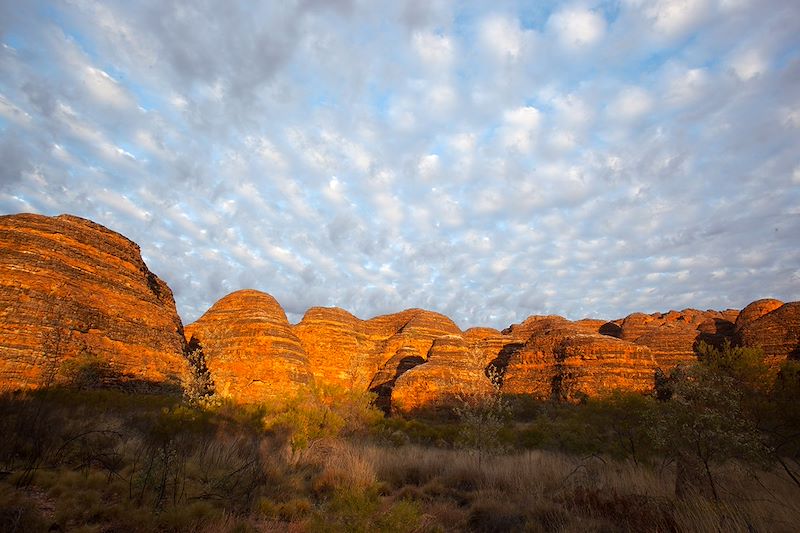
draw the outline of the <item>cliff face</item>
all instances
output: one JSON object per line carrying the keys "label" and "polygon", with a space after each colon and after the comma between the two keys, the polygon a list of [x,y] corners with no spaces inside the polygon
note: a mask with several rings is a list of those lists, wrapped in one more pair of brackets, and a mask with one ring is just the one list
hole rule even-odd
{"label": "cliff face", "polygon": [[651,314],[633,313],[620,322],[619,338],[651,349],[657,366],[667,372],[679,364],[691,363],[697,361],[694,349],[700,341],[720,347],[727,341],[730,342],[734,339],[735,323],[739,314],[737,310],[713,311],[701,311],[694,309]]}
{"label": "cliff face", "polygon": [[186,327],[186,335],[191,345],[198,341],[201,345],[207,365],[214,380],[218,394],[246,403],[255,403],[283,398],[314,382],[307,358],[298,338],[294,334],[282,308],[272,296],[256,290],[243,290],[228,295],[217,302],[197,321]]}
{"label": "cliff face", "polygon": [[511,356],[503,380],[503,391],[510,394],[531,395],[538,399],[549,399],[573,401],[583,397],[601,395],[616,389],[636,391],[646,391],[652,388],[655,363],[650,349],[622,340],[597,333],[587,333],[588,329],[585,324],[572,323],[559,317],[550,317],[539,321],[522,348]]}
{"label": "cliff face", "polygon": [[[311,308],[298,325],[289,328],[279,304],[269,297],[271,321],[279,319],[284,349],[289,336],[294,360],[306,358],[308,371],[318,383],[377,393],[377,404],[388,412],[403,413],[424,409],[449,407],[456,398],[492,391],[492,377],[504,393],[573,402],[589,396],[603,395],[617,389],[640,392],[652,391],[656,367],[666,371],[678,364],[695,361],[694,348],[699,340],[719,344],[733,337],[738,311],[673,311],[648,315],[637,313],[613,322],[589,319],[573,322],[558,316],[533,316],[500,332],[490,328],[472,328],[463,332],[443,314],[417,309],[362,320],[339,308]],[[247,383],[255,382],[257,373],[273,376],[270,386],[282,393],[297,390],[307,380],[293,380],[294,386],[280,385],[288,371],[257,367],[255,353],[246,358],[250,366],[234,365],[225,370],[215,364],[214,348],[207,349],[209,366],[218,383],[234,382],[242,372],[250,372]],[[255,401],[267,392],[252,396],[233,386],[228,393],[242,401]],[[230,310],[230,320],[244,315],[246,306],[255,304],[244,301]],[[203,337],[197,332],[205,317],[187,328],[187,334]],[[793,314],[775,318],[791,332],[797,328],[786,321]],[[774,332],[777,326],[762,322],[761,330]],[[265,345],[257,349],[261,353],[276,353]],[[238,328],[231,323],[223,329],[228,332]],[[219,372],[227,372],[220,381]]]}
{"label": "cliff face", "polygon": [[301,322],[293,329],[308,357],[311,370],[319,382],[376,393],[379,397],[378,404],[390,410],[392,389],[397,378],[411,368],[425,361],[428,353],[436,339],[445,335],[460,334],[459,328],[446,316],[431,311],[412,309],[367,320],[361,320],[340,309],[332,308],[312,308],[305,315]]}
{"label": "cliff face", "polygon": [[187,339],[200,344],[219,394],[246,403],[285,398],[315,383],[377,393],[377,404],[389,411],[403,413],[431,407],[447,407],[456,398],[489,392],[495,383],[504,393],[571,401],[620,389],[645,392],[652,389],[655,368],[668,371],[676,365],[695,361],[694,349],[699,341],[720,345],[727,342],[763,348],[770,362],[777,365],[787,358],[800,358],[800,302],[785,303],[770,299],[755,301],[742,310],[702,311],[692,309],[649,314],[637,313],[612,321],[586,319],[573,322],[559,316],[532,316],[501,331],[476,327],[463,332],[447,316],[418,308],[362,320],[339,308],[311,308],[296,326],[290,325],[280,304],[270,295],[254,290],[237,291],[221,299],[184,332],[169,288],[143,262],[137,245],[124,237],[90,221],[71,216],[12,215],[0,217],[0,387],[5,390],[63,382],[70,377],[64,370],[84,356],[107,365],[111,379],[117,383],[177,386],[188,372],[185,354]]}
{"label": "cliff face", "polygon": [[492,385],[485,372],[486,366],[485,356],[481,350],[469,345],[461,335],[446,335],[436,339],[429,350],[427,361],[400,375],[396,381],[391,396],[391,407],[394,412],[409,412],[422,408],[446,407],[455,401],[459,401],[475,394],[487,393],[492,390]]}
{"label": "cliff face", "polygon": [[761,347],[768,361],[772,364],[778,365],[785,359],[800,359],[800,302],[790,302],[782,305],[760,316],[756,319],[741,325],[737,333],[738,340],[743,346]]}
{"label": "cliff face", "polygon": [[121,235],[91,221],[68,215],[53,217],[29,214],[0,216],[0,387],[7,389],[37,387],[63,381],[65,364],[79,357],[93,357],[109,365],[111,378],[118,383],[177,386],[188,370],[184,355],[183,329],[170,288],[147,268],[141,257],[139,247]]}

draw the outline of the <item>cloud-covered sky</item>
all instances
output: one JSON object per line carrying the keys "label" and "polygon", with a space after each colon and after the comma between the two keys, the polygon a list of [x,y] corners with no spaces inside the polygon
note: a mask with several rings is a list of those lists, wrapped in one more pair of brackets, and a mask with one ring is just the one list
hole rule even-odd
{"label": "cloud-covered sky", "polygon": [[759,297],[800,300],[800,4],[795,0],[663,0],[472,2],[425,0],[170,1],[0,0],[0,212],[72,213],[95,220],[139,242],[147,264],[172,287],[184,323],[192,322],[220,297],[239,288],[257,288],[275,295],[294,322],[311,306],[340,306],[363,318],[420,306],[450,315],[460,326],[504,326],[533,314],[618,318],[634,311],[740,307]]}

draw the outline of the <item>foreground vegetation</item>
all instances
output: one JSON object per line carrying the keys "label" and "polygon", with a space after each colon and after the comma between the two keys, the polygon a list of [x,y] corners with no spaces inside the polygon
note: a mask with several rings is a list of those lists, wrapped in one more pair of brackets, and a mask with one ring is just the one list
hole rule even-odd
{"label": "foreground vegetation", "polygon": [[728,347],[720,350],[700,346],[701,364],[659,378],[655,397],[620,394],[575,405],[507,398],[491,393],[477,397],[462,395],[457,410],[425,418],[387,418],[370,406],[369,397],[339,390],[316,389],[282,404],[243,408],[208,397],[134,394],[95,389],[86,377],[96,374],[96,367],[69,370],[81,378],[68,387],[2,395],[0,406],[0,530],[5,531],[522,531],[793,531],[800,522],[800,393],[799,373],[792,362],[777,370],[764,364],[758,352]]}

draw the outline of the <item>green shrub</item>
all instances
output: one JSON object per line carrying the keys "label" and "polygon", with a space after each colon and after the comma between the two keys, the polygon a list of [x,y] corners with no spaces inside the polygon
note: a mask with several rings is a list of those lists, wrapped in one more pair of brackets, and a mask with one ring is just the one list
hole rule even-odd
{"label": "green shrub", "polygon": [[272,411],[264,415],[264,425],[270,429],[284,428],[289,431],[291,448],[296,453],[308,448],[312,443],[328,438],[361,434],[365,434],[384,417],[383,413],[372,405],[374,395],[332,386],[317,386],[299,393],[280,405],[274,406]]}

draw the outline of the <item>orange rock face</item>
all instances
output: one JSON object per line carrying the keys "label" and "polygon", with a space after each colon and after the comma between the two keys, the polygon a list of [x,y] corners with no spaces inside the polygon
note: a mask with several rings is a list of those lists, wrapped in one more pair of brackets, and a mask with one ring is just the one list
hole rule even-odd
{"label": "orange rock face", "polygon": [[552,318],[540,320],[536,328],[531,328],[531,335],[522,348],[511,356],[503,379],[503,392],[517,395],[530,395],[538,399],[551,399],[573,401],[586,396],[602,395],[615,389],[646,391],[652,389],[655,364],[650,349],[632,343],[597,333],[587,333],[586,324],[575,324],[559,317]]}
{"label": "orange rock face", "polygon": [[370,360],[376,348],[376,340],[369,335],[363,321],[344,310],[337,308],[324,308],[316,307],[308,310],[299,324],[293,327],[293,332],[297,337],[309,362],[309,368],[317,382],[358,390],[366,390],[374,374],[370,372],[372,365]]}
{"label": "orange rock face", "polygon": [[282,308],[272,296],[255,290],[243,290],[228,295],[217,302],[197,321],[186,327],[186,337],[200,342],[218,394],[245,403],[254,403],[285,398],[314,382],[307,358],[298,338],[294,334]]}
{"label": "orange rock face", "polygon": [[741,311],[735,321],[735,329],[737,332],[743,328],[746,325],[777,309],[785,303],[775,299],[761,299],[750,303]]}
{"label": "orange rock face", "polygon": [[800,302],[786,303],[769,299],[754,302],[741,311],[701,311],[693,309],[649,314],[636,313],[615,321],[588,319],[572,322],[560,316],[533,316],[500,332],[490,328],[473,328],[463,332],[448,317],[431,311],[413,309],[363,320],[339,308],[311,308],[298,325],[291,327],[281,306],[268,294],[251,290],[235,292],[221,299],[184,333],[170,289],[142,262],[138,246],[122,236],[92,222],[72,216],[13,215],[0,218],[0,388],[37,387],[64,379],[63,369],[83,355],[107,363],[115,380],[131,384],[179,385],[189,369],[184,355],[188,338],[201,344],[218,393],[244,403],[282,399],[315,383],[377,393],[379,405],[389,411],[405,413],[428,407],[448,407],[456,397],[492,391],[492,375],[505,393],[571,401],[617,389],[651,391],[656,367],[666,370],[695,359],[694,348],[700,340],[717,345],[733,339],[746,346],[761,346],[770,360],[777,364],[787,358],[800,358]]}
{"label": "orange rock face", "polygon": [[784,304],[776,309],[767,313],[752,321],[744,324],[738,331],[738,339],[743,346],[760,347],[764,350],[765,357],[772,364],[780,364],[786,359],[800,359],[800,302],[792,302]]}
{"label": "orange rock face", "polygon": [[651,348],[657,364],[663,371],[669,371],[677,365],[697,361],[694,349],[697,343],[701,341],[720,347],[724,342],[733,340],[734,330],[734,322],[739,314],[736,310],[716,311],[701,311],[694,309],[686,309],[682,311],[672,311],[652,314],[634,313],[623,319],[620,325],[620,338],[644,346]]}
{"label": "orange rock face", "polygon": [[183,329],[170,288],[147,268],[141,257],[139,247],[121,235],[91,221],[68,215],[53,217],[29,214],[0,216],[0,387],[7,389],[37,387],[62,380],[63,364],[81,355],[96,358],[108,363],[113,381],[135,385],[178,386],[189,370],[184,355]]}
{"label": "orange rock face", "polygon": [[422,408],[434,408],[449,407],[458,397],[465,398],[471,395],[491,392],[492,388],[491,383],[485,374],[485,355],[480,349],[470,348],[461,335],[445,335],[435,340],[428,354],[427,361],[412,368],[398,377],[391,395],[391,409],[395,412],[410,412]]}
{"label": "orange rock face", "polygon": [[388,409],[391,402],[390,396],[395,381],[401,374],[424,360],[435,340],[443,335],[460,334],[459,328],[446,316],[427,310],[413,309],[365,320],[361,320],[341,309],[329,308],[312,308],[305,315],[303,319],[294,329],[308,357],[311,370],[320,383],[326,383],[358,390],[369,390],[379,395],[379,404]]}

